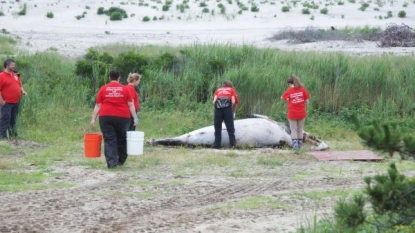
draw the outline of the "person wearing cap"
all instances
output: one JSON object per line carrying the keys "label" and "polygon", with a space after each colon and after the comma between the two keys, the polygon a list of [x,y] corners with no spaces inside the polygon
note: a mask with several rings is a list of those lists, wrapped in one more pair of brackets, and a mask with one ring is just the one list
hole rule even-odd
{"label": "person wearing cap", "polygon": [[215,107],[214,116],[214,124],[215,134],[214,132],[215,139],[213,147],[218,150],[221,146],[221,142],[222,122],[224,122],[226,126],[229,137],[229,142],[231,147],[234,147],[236,144],[235,136],[234,119],[232,110],[232,106],[235,104],[236,92],[233,88],[232,84],[229,80],[225,80],[223,86],[215,91],[214,96],[213,103]]}
{"label": "person wearing cap", "polygon": [[17,120],[19,112],[19,106],[21,95],[27,96],[27,93],[24,89],[20,80],[19,74],[15,72],[16,62],[12,59],[9,58],[4,61],[3,65],[4,69],[0,74],[0,105],[1,109],[0,130],[0,139],[5,139],[8,137],[17,137]]}
{"label": "person wearing cap", "polygon": [[96,104],[92,113],[91,126],[95,125],[96,118],[99,113],[99,124],[104,140],[104,152],[108,168],[114,168],[118,166],[122,166],[127,160],[127,132],[130,122],[131,117],[133,117],[135,127],[137,124],[137,117],[130,91],[124,85],[119,83],[120,79],[119,71],[111,70],[109,74],[110,83],[103,85],[99,90],[96,99]]}

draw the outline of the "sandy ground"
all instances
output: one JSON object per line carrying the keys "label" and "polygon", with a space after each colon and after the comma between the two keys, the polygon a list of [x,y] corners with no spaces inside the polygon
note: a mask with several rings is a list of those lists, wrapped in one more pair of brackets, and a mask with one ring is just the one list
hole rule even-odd
{"label": "sandy ground", "polygon": [[[319,192],[327,190],[342,190],[346,193],[364,186],[362,177],[375,174],[373,163],[319,162],[311,159],[286,162],[275,168],[264,168],[254,173],[259,175],[244,178],[220,175],[227,167],[215,167],[211,175],[191,176],[174,176],[169,166],[157,166],[149,172],[140,172],[128,166],[115,171],[103,169],[90,169],[63,161],[56,163],[50,172],[62,174],[57,178],[47,179],[49,183],[57,185],[71,183],[73,187],[24,192],[0,192],[0,232],[211,232],[292,232],[302,224],[310,224],[315,214],[320,218],[331,214],[337,197],[328,196],[317,200],[300,194]],[[281,12],[281,7],[286,4],[279,1],[240,1],[250,8],[251,4],[258,4],[260,12],[243,11],[240,15],[235,1],[231,4],[222,0],[227,10],[222,16],[215,0],[205,1],[210,10],[215,9],[215,15],[201,13],[200,1],[188,1],[189,9],[182,13],[175,7],[182,2],[174,1],[169,11],[165,12],[161,10],[164,1],[144,1],[148,6],[139,6],[137,1],[29,0],[7,0],[0,3],[0,10],[5,15],[0,17],[0,29],[21,40],[21,48],[30,52],[45,51],[55,51],[69,58],[81,57],[89,47],[117,43],[126,43],[140,45],[166,45],[177,46],[193,44],[218,44],[251,45],[261,48],[278,48],[286,50],[329,52],[343,52],[359,55],[391,53],[411,56],[415,55],[415,48],[378,48],[374,42],[335,41],[300,44],[290,44],[285,41],[269,41],[271,35],[287,28],[300,29],[311,26],[316,28],[378,26],[383,28],[392,23],[415,26],[415,3],[409,1],[407,6],[403,7],[404,1],[384,1],[382,7],[373,3],[364,11],[358,10],[361,2],[351,3],[346,0],[342,6],[330,1],[319,1],[320,9],[327,3],[328,15],[321,15],[316,9],[309,15],[300,14],[303,7],[299,3],[287,13]],[[268,197],[282,205],[277,208],[242,209],[229,207],[246,197]],[[96,14],[98,7],[108,8],[115,5],[126,10],[129,17],[121,21],[111,21],[105,16]],[[256,152],[253,157],[267,154],[278,156],[281,151],[271,149]],[[142,22],[143,16],[158,17],[158,21]],[[385,17],[388,11],[392,11],[395,17],[380,20],[379,16]],[[400,18],[396,16],[400,10],[406,10],[407,18]],[[24,155],[8,154],[1,156],[2,160]],[[27,11],[25,16],[17,15],[26,3]],[[52,19],[46,17],[47,11],[55,14]],[[85,17],[79,20],[74,18],[86,12]],[[147,182],[151,185],[139,185],[134,182]],[[160,149],[160,153],[169,153],[172,151]],[[24,144],[37,149],[37,145]],[[194,150],[195,155],[202,152]],[[28,168],[36,170],[35,165]]]}
{"label": "sandy ground", "polygon": [[[78,57],[83,55],[88,48],[101,45],[119,43],[126,43],[138,45],[165,45],[176,46],[194,44],[220,44],[251,45],[262,48],[279,48],[285,50],[298,50],[331,52],[336,51],[344,51],[351,54],[364,55],[391,53],[402,55],[415,55],[415,48],[380,48],[373,42],[347,42],[335,41],[300,44],[291,44],[286,41],[269,41],[270,37],[281,30],[294,29],[302,29],[308,27],[327,29],[332,26],[336,28],[369,26],[385,28],[391,24],[405,24],[411,27],[415,27],[415,3],[402,0],[371,2],[364,12],[359,9],[362,3],[357,1],[353,3],[346,1],[341,5],[329,0],[316,2],[320,9],[311,9],[310,14],[302,14],[303,4],[308,1],[300,1],[296,4],[288,1],[251,1],[245,0],[239,1],[249,9],[238,15],[239,8],[235,1],[203,1],[211,12],[202,14],[203,7],[199,6],[202,1],[188,1],[188,6],[183,13],[176,8],[183,2],[173,1],[168,11],[162,11],[163,1],[141,1],[149,6],[140,6],[138,1],[86,1],[76,0],[70,1],[60,0],[56,1],[48,0],[30,1],[26,0],[16,1],[10,0],[1,2],[0,10],[5,15],[0,17],[0,28],[5,30],[15,37],[21,38],[22,46],[32,52],[41,51],[56,51],[68,57]],[[102,7],[106,10],[113,6],[124,9],[129,17],[119,21],[111,21],[107,15],[97,15],[97,8]],[[222,14],[217,6],[219,2],[225,6],[226,12]],[[17,15],[26,4],[26,15],[22,16]],[[282,12],[281,8],[288,5],[292,7],[289,12]],[[258,5],[259,12],[249,11],[252,5]],[[406,11],[406,18],[397,17],[399,11]],[[158,19],[145,22],[141,19],[145,16]],[[328,8],[328,14],[319,13],[322,8]],[[54,13],[54,18],[46,18],[47,12]],[[388,10],[394,17],[386,18]],[[76,16],[85,16],[78,20]]]}
{"label": "sandy ground", "polygon": [[[241,166],[249,176],[228,176],[230,167],[213,166],[208,173],[183,175],[174,174],[172,165],[155,165],[148,169],[137,170],[135,166],[143,161],[147,153],[168,153],[176,154],[183,149],[152,147],[146,147],[143,156],[130,157],[126,166],[115,170],[93,169],[72,164],[64,161],[58,162],[49,170],[50,174],[60,174],[54,178],[47,179],[44,183],[57,187],[64,184],[74,186],[63,188],[52,188],[34,191],[14,192],[0,192],[0,232],[201,232],[205,233],[224,232],[294,232],[299,227],[312,225],[314,216],[318,219],[329,217],[339,196],[364,187],[363,176],[377,174],[376,163],[364,162],[320,162],[313,159],[287,160],[280,167],[254,166],[256,158],[264,155],[277,157],[289,153],[276,149],[263,149],[252,151],[231,151],[241,155],[248,153],[253,162]],[[268,202],[264,201],[259,207],[245,209],[237,204],[254,197],[267,197]],[[226,150],[192,149],[189,153],[198,154],[231,153]],[[21,141],[14,147],[24,147],[39,148],[39,144]],[[37,166],[33,164],[28,169],[33,172],[37,170]],[[21,156],[12,153],[1,158]],[[337,195],[324,194],[337,189]],[[240,158],[236,157],[232,160],[236,163],[241,163]],[[73,154],[82,161],[82,154]],[[102,158],[95,158],[105,164]],[[271,203],[279,203],[271,207]]]}

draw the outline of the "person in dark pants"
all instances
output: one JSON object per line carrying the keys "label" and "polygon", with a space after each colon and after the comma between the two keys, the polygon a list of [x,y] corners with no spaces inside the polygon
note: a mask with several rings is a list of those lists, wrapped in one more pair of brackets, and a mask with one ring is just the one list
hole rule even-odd
{"label": "person in dark pants", "polygon": [[214,96],[213,103],[215,107],[214,116],[215,139],[213,147],[218,150],[221,146],[221,140],[222,122],[224,122],[226,126],[229,137],[230,146],[233,147],[236,145],[235,135],[234,120],[233,114],[232,107],[235,103],[235,99],[236,93],[231,82],[228,80],[224,82],[224,86],[220,88],[215,91]]}
{"label": "person in dark pants", "polygon": [[134,119],[134,125],[137,126],[137,117],[130,91],[123,85],[119,83],[120,76],[117,70],[111,70],[109,76],[111,82],[101,87],[97,95],[95,108],[94,109],[92,115],[91,125],[94,126],[97,115],[99,114],[99,122],[104,141],[104,152],[108,168],[114,168],[117,166],[121,166],[127,161],[127,143],[126,136],[130,121],[131,115]]}
{"label": "person in dark pants", "polygon": [[20,80],[20,76],[15,72],[15,61],[11,59],[6,59],[3,64],[4,68],[3,72],[0,73],[0,105],[1,109],[0,130],[0,139],[5,139],[8,137],[17,137],[17,120],[19,112],[19,105],[21,97],[21,94],[27,96],[27,93],[24,89],[22,85]]}

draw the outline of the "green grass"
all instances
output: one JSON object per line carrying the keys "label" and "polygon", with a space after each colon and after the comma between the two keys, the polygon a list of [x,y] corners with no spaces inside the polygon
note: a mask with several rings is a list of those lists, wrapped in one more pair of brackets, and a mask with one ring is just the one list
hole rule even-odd
{"label": "green grass", "polygon": [[290,206],[289,205],[283,202],[276,200],[272,197],[266,196],[252,196],[254,197],[249,197],[241,199],[232,203],[227,203],[225,209],[228,211],[235,210],[233,209],[240,210],[245,210],[266,209],[280,209],[287,208]]}
{"label": "green grass", "polygon": [[[286,123],[286,105],[278,98],[286,87],[286,79],[292,72],[299,76],[311,94],[305,130],[327,142],[332,150],[350,150],[365,149],[355,131],[350,119],[353,112],[365,120],[375,117],[385,121],[397,120],[400,126],[410,132],[414,130],[413,107],[415,70],[412,65],[415,61],[413,57],[380,56],[353,57],[338,53],[324,54],[309,52],[286,52],[275,49],[258,49],[249,46],[197,45],[177,48],[152,46],[138,47],[131,45],[116,44],[98,48],[100,53],[106,51],[115,56],[130,50],[150,57],[150,63],[166,53],[172,54],[174,67],[170,70],[148,69],[144,71],[140,92],[141,104],[140,121],[137,130],[145,132],[145,139],[177,136],[213,123],[212,92],[226,79],[231,79],[236,86],[242,103],[237,112],[239,120],[249,113],[264,114]],[[173,176],[191,178],[199,176],[209,176],[239,178],[251,178],[289,176],[295,181],[306,181],[312,178],[320,177],[347,178],[348,172],[328,163],[324,163],[290,174],[280,174],[279,168],[292,161],[309,161],[314,159],[304,151],[294,154],[273,150],[268,153],[259,153],[248,148],[242,154],[232,151],[220,153],[200,148],[190,149],[182,147],[168,148],[145,146],[143,156],[130,156],[127,165],[110,171],[106,169],[104,157],[92,159],[83,157],[83,135],[88,132],[99,132],[99,126],[89,126],[92,109],[91,102],[95,94],[90,81],[93,77],[80,77],[75,74],[75,61],[61,56],[55,52],[37,53],[32,55],[20,52],[17,46],[18,42],[7,37],[0,37],[0,58],[15,57],[24,86],[29,95],[21,100],[21,113],[18,121],[20,140],[29,144],[16,146],[0,141],[0,190],[15,192],[43,189],[66,188],[75,184],[49,182],[62,175],[53,172],[53,165],[82,166],[87,169],[164,179],[163,184],[139,180],[126,184],[138,187],[162,185],[187,185],[189,181],[165,179],[166,171]],[[278,209],[293,208],[271,197],[265,196],[254,196],[221,205],[220,210],[227,214],[234,210]],[[298,198],[321,200],[355,190],[327,190],[296,194]],[[110,195],[123,195],[144,199],[156,197],[156,193],[149,192],[137,193],[123,193],[115,192]],[[384,171],[386,162],[360,164],[362,170],[368,168],[378,171]],[[402,171],[411,171],[414,162],[401,160],[397,167]],[[96,74],[96,78],[106,78],[104,74]]]}
{"label": "green grass", "polygon": [[0,172],[0,191],[11,191],[15,192],[20,191],[35,190],[39,190],[51,188],[62,188],[71,187],[74,185],[69,183],[61,184],[46,184],[42,182],[52,177],[56,177],[59,174],[54,174],[43,172],[19,172],[7,171],[2,169]]}

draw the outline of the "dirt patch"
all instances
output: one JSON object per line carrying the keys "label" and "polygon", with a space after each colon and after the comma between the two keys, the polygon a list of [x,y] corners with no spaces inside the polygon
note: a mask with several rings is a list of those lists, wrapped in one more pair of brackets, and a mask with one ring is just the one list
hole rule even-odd
{"label": "dirt patch", "polygon": [[[257,175],[253,176],[228,176],[229,167],[214,166],[211,174],[176,175],[170,165],[161,165],[141,170],[135,168],[135,163],[141,164],[146,157],[130,158],[130,164],[115,170],[104,169],[104,162],[102,157],[102,170],[60,162],[54,165],[51,172],[61,174],[57,177],[48,179],[47,184],[73,184],[68,188],[56,188],[36,191],[16,192],[1,192],[0,232],[293,232],[301,225],[309,225],[316,213],[319,219],[330,214],[341,192],[346,194],[364,187],[363,176],[372,175],[377,171],[373,163],[359,162],[320,162],[303,155],[303,158],[284,161],[282,166],[272,167],[251,165],[247,163],[243,166],[247,169],[252,166]],[[287,156],[300,156],[275,149],[266,149],[253,151],[232,151],[243,156],[273,156],[277,157],[283,153]],[[217,156],[217,152],[201,149],[197,150],[187,149],[196,155],[202,152]],[[261,204],[245,207],[241,203],[258,199]],[[239,163],[239,157],[232,158],[232,163]],[[221,150],[224,155],[230,151]],[[170,149],[165,151],[178,150],[184,149]]]}

